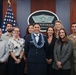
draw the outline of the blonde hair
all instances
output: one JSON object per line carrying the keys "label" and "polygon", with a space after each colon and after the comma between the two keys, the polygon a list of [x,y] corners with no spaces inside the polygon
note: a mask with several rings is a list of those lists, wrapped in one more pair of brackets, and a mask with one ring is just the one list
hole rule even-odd
{"label": "blonde hair", "polygon": [[55,35],[58,39],[58,35],[56,27],[57,27],[56,23],[60,23],[61,28],[59,29],[64,28],[62,22],[63,21],[57,20],[56,19],[54,29],[55,31]]}
{"label": "blonde hair", "polygon": [[63,25],[62,21],[60,20],[56,20],[55,23],[54,30],[56,26],[56,23],[60,23],[62,28],[64,28]]}

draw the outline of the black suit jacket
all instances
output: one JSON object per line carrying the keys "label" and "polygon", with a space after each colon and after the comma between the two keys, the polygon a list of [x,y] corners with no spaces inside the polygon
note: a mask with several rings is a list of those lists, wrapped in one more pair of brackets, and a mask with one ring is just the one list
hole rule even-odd
{"label": "black suit jacket", "polygon": [[54,57],[54,48],[56,40],[57,40],[56,37],[53,36],[52,40],[50,44],[48,42],[48,50],[47,53],[48,51],[47,56],[48,59],[52,59],[53,61]]}

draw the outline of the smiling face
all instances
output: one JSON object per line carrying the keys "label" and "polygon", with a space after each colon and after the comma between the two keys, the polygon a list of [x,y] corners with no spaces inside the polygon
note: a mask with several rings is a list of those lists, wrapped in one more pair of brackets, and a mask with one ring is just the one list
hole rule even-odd
{"label": "smiling face", "polygon": [[49,36],[53,35],[54,31],[52,27],[49,27],[47,31],[48,35]]}
{"label": "smiling face", "polygon": [[55,28],[58,32],[62,27],[62,24],[58,22],[56,22],[55,24]]}
{"label": "smiling face", "polygon": [[65,36],[65,31],[64,30],[60,30],[59,33],[60,38],[63,39]]}
{"label": "smiling face", "polygon": [[20,29],[16,27],[15,27],[13,31],[15,37],[19,36],[20,32]]}
{"label": "smiling face", "polygon": [[76,33],[76,24],[72,24],[72,27],[71,28],[73,33]]}
{"label": "smiling face", "polygon": [[34,33],[38,34],[40,31],[40,25],[39,24],[35,24],[34,27]]}
{"label": "smiling face", "polygon": [[31,33],[33,32],[33,25],[30,25],[28,28],[28,32]]}

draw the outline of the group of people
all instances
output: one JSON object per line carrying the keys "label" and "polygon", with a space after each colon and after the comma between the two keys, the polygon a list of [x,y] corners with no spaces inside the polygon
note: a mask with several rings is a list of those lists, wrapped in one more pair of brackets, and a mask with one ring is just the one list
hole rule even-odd
{"label": "group of people", "polygon": [[2,35],[2,31],[0,28],[0,75],[24,75],[24,73],[28,75],[76,75],[76,22],[72,23],[71,28],[72,30],[72,34],[68,36],[65,30],[61,21],[60,20],[56,20],[55,22],[55,26],[54,27],[50,26],[47,29],[45,35],[44,34],[40,32],[40,25],[38,23],[33,25],[28,25],[27,29],[26,30],[26,34],[23,39],[19,36],[20,32],[20,31],[19,27],[15,27],[13,28],[11,23],[7,23],[6,30],[7,28],[7,32],[3,34]]}

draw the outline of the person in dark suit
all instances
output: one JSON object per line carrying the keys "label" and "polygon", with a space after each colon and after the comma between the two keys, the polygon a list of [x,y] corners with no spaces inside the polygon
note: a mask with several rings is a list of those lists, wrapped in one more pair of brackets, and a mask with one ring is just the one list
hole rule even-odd
{"label": "person in dark suit", "polygon": [[40,32],[40,25],[38,24],[34,24],[34,32],[29,35],[27,35],[27,36],[25,40],[26,40],[25,43],[25,54],[27,62],[27,75],[46,75],[46,59],[47,55],[46,57],[47,53],[46,55],[47,51],[46,53],[47,49],[47,40],[45,36],[41,33]]}
{"label": "person in dark suit", "polygon": [[67,34],[65,30],[66,29],[61,28],[59,32],[59,37],[55,44],[54,53],[54,60],[53,64],[54,72],[55,74],[53,75],[70,75],[71,67],[71,63],[70,59],[72,52],[72,42],[68,39]]}
{"label": "person in dark suit", "polygon": [[[26,35],[24,37],[25,40],[27,38],[25,37],[33,32],[33,25],[31,24],[30,26],[29,24],[26,30]],[[24,54],[25,65],[24,74],[25,75],[27,75],[27,67],[26,58]]]}
{"label": "person in dark suit", "polygon": [[50,26],[49,26],[46,31],[47,35],[48,45],[48,53],[47,57],[48,55],[47,64],[47,75],[53,75],[53,71],[52,66],[54,58],[54,54],[53,56],[54,50],[54,46],[56,41],[56,37],[54,35],[54,28]]}

